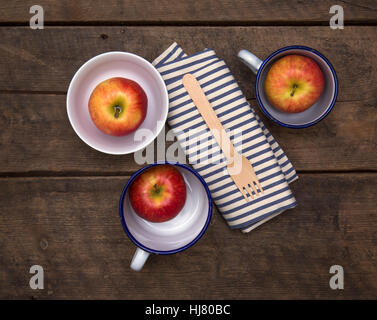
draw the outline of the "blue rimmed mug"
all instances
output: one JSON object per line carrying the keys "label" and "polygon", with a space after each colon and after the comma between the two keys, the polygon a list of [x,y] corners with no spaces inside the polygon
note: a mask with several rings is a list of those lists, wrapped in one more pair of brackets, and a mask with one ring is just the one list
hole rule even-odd
{"label": "blue rimmed mug", "polygon": [[[294,45],[282,48],[272,53],[263,61],[249,51],[242,49],[238,54],[239,59],[246,65],[256,74],[255,89],[256,98],[260,107],[266,116],[270,119],[282,126],[292,128],[305,128],[314,125],[326,117],[333,108],[337,98],[338,92],[338,80],[334,69],[332,65],[325,56],[316,50],[305,46]],[[324,90],[319,98],[313,106],[302,112],[298,113],[290,113],[284,112],[273,107],[269,102],[264,91],[264,84],[267,73],[272,64],[283,56],[292,54],[303,55],[312,59],[318,64],[322,71],[325,82]]]}
{"label": "blue rimmed mug", "polygon": [[[119,208],[122,225],[125,232],[130,239],[137,247],[136,251],[131,262],[131,270],[140,271],[151,253],[163,255],[178,253],[192,246],[203,236],[209,225],[212,215],[212,199],[208,188],[204,180],[197,172],[187,165],[177,163],[165,162],[161,162],[146,166],[132,175],[125,186],[121,195]],[[143,172],[149,168],[164,164],[169,164],[175,166],[183,176],[186,184],[186,201],[184,206],[177,216],[169,221],[158,223],[153,223],[141,218],[136,214],[131,205],[129,199],[129,188],[134,180]]]}

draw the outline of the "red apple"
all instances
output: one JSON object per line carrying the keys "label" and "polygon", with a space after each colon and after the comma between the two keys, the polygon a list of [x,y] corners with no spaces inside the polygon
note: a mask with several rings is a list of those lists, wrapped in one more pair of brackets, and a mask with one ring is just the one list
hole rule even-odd
{"label": "red apple", "polygon": [[157,165],[146,170],[139,175],[132,183],[130,187],[129,194],[130,202],[135,212],[141,217],[151,222],[163,222],[172,219],[180,212],[184,205],[186,200],[186,186],[182,174],[173,165]]}
{"label": "red apple", "polygon": [[265,92],[268,99],[271,104],[278,109],[287,112],[294,113],[301,112],[309,108],[318,100],[322,93],[324,88],[324,78],[321,70],[317,63],[312,59],[301,55],[287,55],[273,63],[267,74],[264,85]]}
{"label": "red apple", "polygon": [[97,128],[104,133],[114,136],[123,136],[136,130],[145,119],[147,111],[147,97],[144,91],[139,84],[132,80],[119,77],[115,77],[106,80],[97,85],[91,94],[88,105],[90,114],[93,121]]}

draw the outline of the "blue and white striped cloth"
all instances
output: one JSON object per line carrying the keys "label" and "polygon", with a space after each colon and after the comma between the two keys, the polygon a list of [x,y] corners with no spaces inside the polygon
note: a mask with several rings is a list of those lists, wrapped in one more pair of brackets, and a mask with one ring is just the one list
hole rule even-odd
{"label": "blue and white striped cloth", "polygon": [[[168,122],[192,166],[205,180],[210,190],[213,199],[217,207],[231,228],[249,232],[258,226],[297,204],[288,184],[298,178],[292,165],[283,151],[246,100],[237,83],[223,60],[218,58],[213,49],[208,49],[189,56],[174,42],[167,50],[154,60],[153,64],[162,76],[166,84],[169,96],[169,107]],[[230,132],[230,137],[236,149],[250,160],[263,187],[265,193],[247,202],[232,180],[226,169],[226,160],[220,148],[182,84],[182,76],[187,73],[191,73],[196,77],[225,129]]]}

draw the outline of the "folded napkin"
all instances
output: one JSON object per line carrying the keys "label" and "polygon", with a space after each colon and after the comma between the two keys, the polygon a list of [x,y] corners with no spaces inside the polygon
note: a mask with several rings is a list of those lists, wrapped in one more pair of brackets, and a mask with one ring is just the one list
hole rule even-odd
{"label": "folded napkin", "polygon": [[[298,178],[294,168],[283,151],[246,100],[237,83],[223,60],[218,58],[213,49],[207,49],[189,56],[174,42],[170,47],[154,60],[153,64],[163,77],[169,94],[169,107],[168,122],[193,168],[201,175],[208,185],[214,202],[221,213],[231,228],[249,232],[258,226],[297,204],[288,184]],[[226,131],[229,132],[230,138],[237,151],[247,157],[251,162],[259,180],[265,193],[246,201],[228,173],[226,167],[226,159],[216,141],[187,92],[182,83],[182,77],[187,73],[191,73],[196,77]]]}

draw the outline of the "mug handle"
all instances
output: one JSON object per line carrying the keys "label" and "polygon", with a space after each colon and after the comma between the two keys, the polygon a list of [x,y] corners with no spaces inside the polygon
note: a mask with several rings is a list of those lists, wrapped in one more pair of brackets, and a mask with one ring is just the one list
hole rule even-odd
{"label": "mug handle", "polygon": [[258,74],[257,73],[263,61],[256,56],[250,52],[244,49],[243,49],[239,51],[237,56],[238,56],[241,61],[252,70],[254,74]]}
{"label": "mug handle", "polygon": [[138,248],[137,248],[132,259],[131,264],[130,266],[132,270],[136,271],[140,271],[143,267],[150,254],[150,253],[142,249]]}

